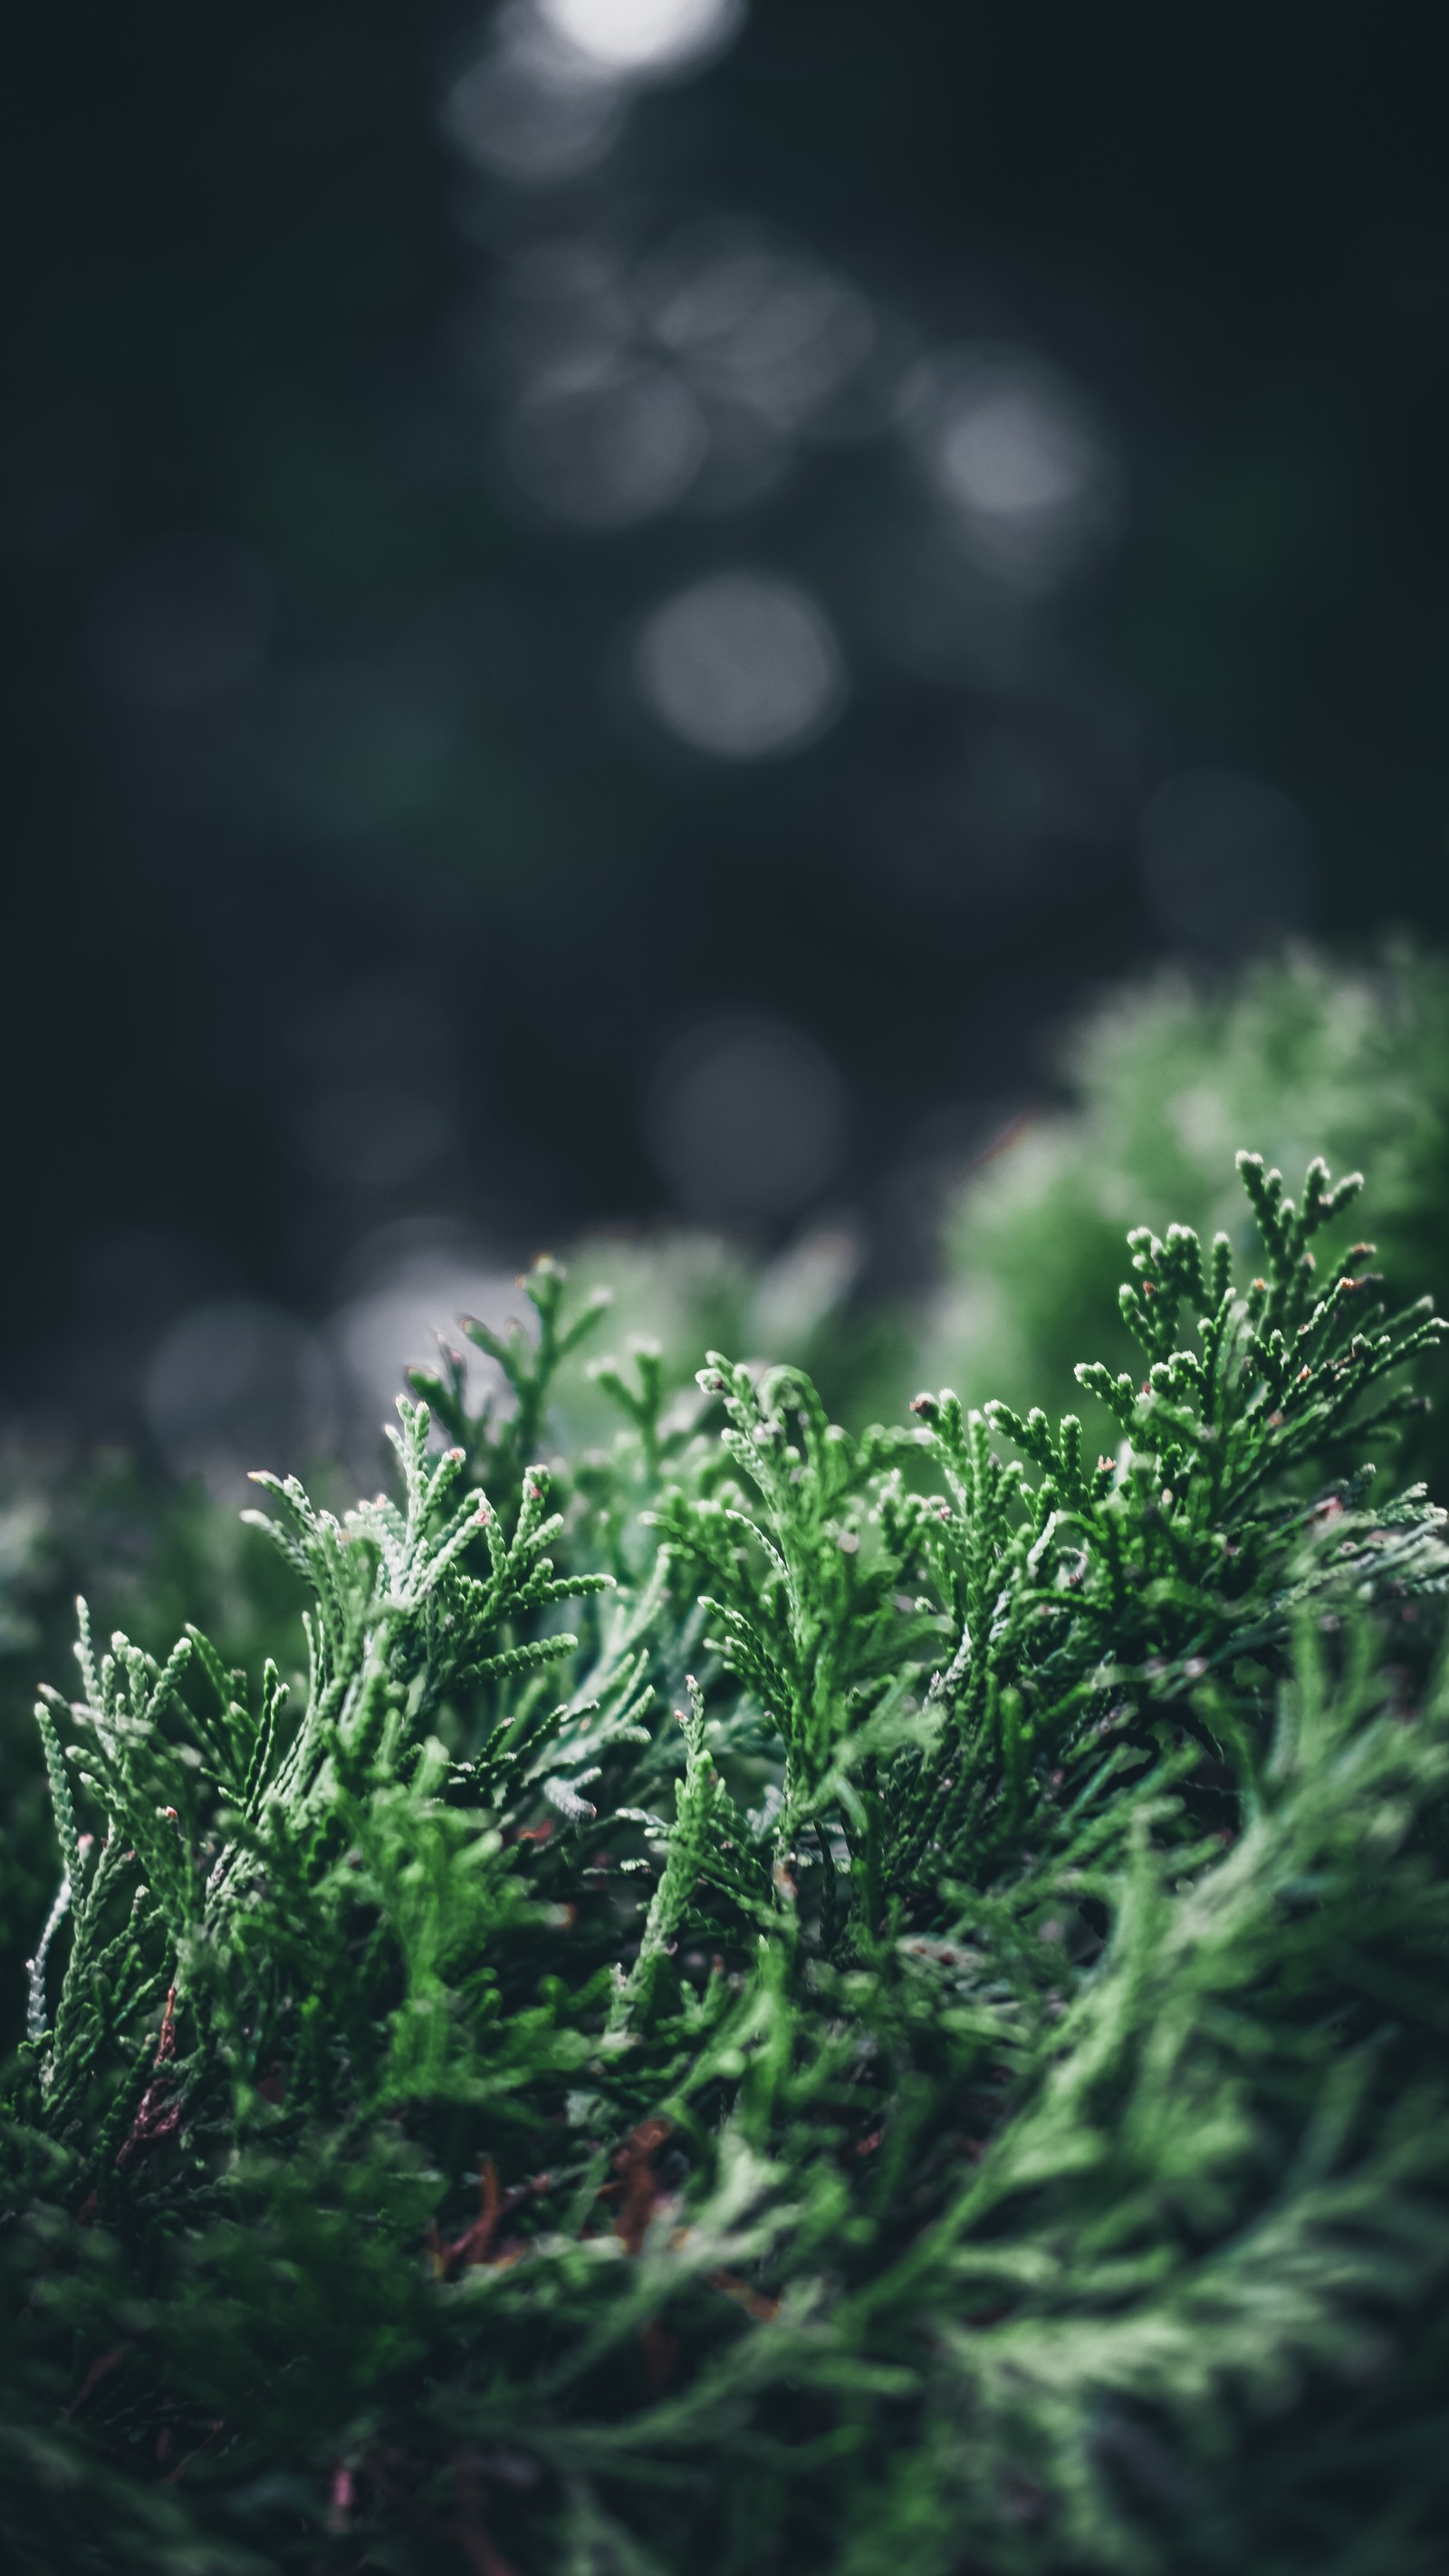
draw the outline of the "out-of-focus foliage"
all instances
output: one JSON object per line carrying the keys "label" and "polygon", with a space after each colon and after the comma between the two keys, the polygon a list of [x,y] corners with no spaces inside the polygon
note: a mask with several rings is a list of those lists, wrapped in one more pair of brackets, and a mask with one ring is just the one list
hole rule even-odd
{"label": "out-of-focus foliage", "polygon": [[[1307,952],[1257,963],[1203,989],[1178,970],[1119,993],[1080,1029],[1069,1061],[1077,1100],[1067,1112],[1027,1123],[963,1186],[948,1217],[945,1288],[926,1330],[926,1364],[976,1403],[993,1394],[1052,1407],[1068,1395],[1086,1319],[1093,1342],[1125,1363],[1131,1340],[1115,1314],[1121,1232],[1133,1218],[1161,1227],[1177,1216],[1207,1232],[1224,1225],[1246,1250],[1252,1225],[1224,1172],[1245,1137],[1290,1172],[1317,1146],[1340,1167],[1372,1168],[1374,1243],[1393,1292],[1403,1297],[1449,1289],[1449,970],[1436,958],[1399,950],[1368,966],[1343,967]],[[1429,1375],[1439,1409],[1415,1451],[1437,1492],[1444,1490],[1449,1459],[1449,1379],[1441,1363]]]}
{"label": "out-of-focus foliage", "polygon": [[[723,1238],[674,1228],[602,1234],[584,1241],[569,1256],[576,1286],[608,1293],[612,1336],[625,1348],[636,1337],[657,1345],[667,1382],[688,1379],[704,1347],[729,1347],[752,1359],[786,1362],[808,1370],[830,1409],[853,1429],[898,1407],[920,1376],[921,1356],[914,1327],[904,1311],[859,1294],[861,1241],[845,1227],[825,1225],[807,1229],[767,1262],[749,1259]],[[609,1407],[589,1369],[564,1368],[556,1385],[556,1419],[565,1440],[585,1446],[613,1430]]]}
{"label": "out-of-focus foliage", "polygon": [[451,1351],[400,1406],[399,1489],[336,1519],[292,1480],[265,1479],[284,1574],[309,1600],[303,1633],[256,1592],[243,1670],[192,1623],[154,1654],[81,1618],[78,1696],[46,1690],[38,1713],[61,1877],[29,1973],[28,2035],[5,2079],[0,2250],[14,2330],[0,2351],[0,2460],[6,2536],[20,2566],[96,2570],[481,2569],[485,2576],[824,2576],[1093,2571],[1431,2569],[1445,2510],[1443,1953],[1449,1933],[1449,1702],[1436,1670],[1444,1517],[1414,1489],[1387,1500],[1369,1462],[1416,1404],[1406,1382],[1440,1330],[1423,1305],[1388,1315],[1321,1162],[1295,1205],[1258,1157],[1241,1156],[1262,1276],[1241,1278],[1228,1239],[1138,1229],[1124,1302],[1148,1375],[1080,1372],[1120,1437],[1095,1464],[1077,1421],[918,1397],[914,1426],[849,1435],[801,1371],[708,1360],[687,1394],[648,1344],[595,1367],[616,1435],[546,1467],[555,1374],[596,1340],[602,1302],[568,1299],[556,1264],[530,1275],[534,1330],[464,1325],[507,1391],[480,1410]]}

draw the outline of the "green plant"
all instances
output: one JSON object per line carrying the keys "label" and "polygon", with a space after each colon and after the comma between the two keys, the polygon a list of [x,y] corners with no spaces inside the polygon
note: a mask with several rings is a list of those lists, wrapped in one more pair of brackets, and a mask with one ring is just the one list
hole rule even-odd
{"label": "green plant", "polygon": [[[1405,1296],[1449,1281],[1449,972],[1441,959],[1404,948],[1365,963],[1340,964],[1306,951],[1256,960],[1233,975],[1195,985],[1177,968],[1113,994],[1075,1033],[1068,1052],[1071,1106],[1025,1123],[961,1186],[947,1215],[943,1286],[924,1334],[931,1368],[949,1376],[972,1403],[999,1394],[1019,1405],[1067,1402],[1083,1334],[1123,1365],[1131,1348],[1113,1313],[1123,1227],[1187,1219],[1205,1236],[1224,1226],[1246,1254],[1251,1218],[1231,1183],[1231,1154],[1244,1134],[1260,1139],[1270,1161],[1291,1172],[1320,1149],[1338,1166],[1373,1168],[1376,1242],[1393,1291]],[[1449,1480],[1445,1360],[1432,1373],[1438,1410],[1417,1441],[1413,1464],[1442,1492]]]}
{"label": "green plant", "polygon": [[232,1671],[194,1627],[163,1658],[80,1632],[80,1698],[41,1703],[63,1883],[31,1975],[31,2034],[10,2072],[0,2147],[12,2331],[0,2362],[5,2531],[21,2565],[125,2570],[412,2569],[728,2576],[817,2571],[1338,2570],[1436,2566],[1446,2491],[1443,1969],[1449,1926],[1449,1704],[1434,1649],[1449,1552],[1422,1491],[1387,1496],[1363,1449],[1415,1415],[1411,1375],[1440,1332],[1426,1306],[1386,1315],[1362,1243],[1315,1267],[1356,1188],[1311,1165],[1299,1203],[1245,1156],[1262,1271],[1239,1286],[1228,1240],[1139,1232],[1124,1304],[1147,1374],[1080,1373],[1119,1437],[1095,1457],[1077,1423],[921,1396],[910,1425],[849,1435],[800,1372],[708,1360],[686,1401],[648,1348],[596,1372],[622,1423],[610,1448],[539,1466],[552,1371],[604,1310],[571,1311],[556,1264],[531,1274],[536,1333],[472,1331],[505,1375],[509,1403],[478,1416],[450,1356],[399,1405],[399,1491],[338,1520],[271,1477],[269,1531],[308,1600],[306,1673]]}

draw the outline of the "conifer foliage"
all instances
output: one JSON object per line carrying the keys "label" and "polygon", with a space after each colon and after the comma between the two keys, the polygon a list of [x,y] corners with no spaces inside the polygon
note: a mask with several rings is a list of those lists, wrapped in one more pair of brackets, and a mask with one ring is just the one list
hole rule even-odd
{"label": "conifer foliage", "polygon": [[305,1672],[281,1633],[248,1675],[188,1628],[164,1663],[80,1624],[78,1695],[40,1704],[61,1881],[30,1966],[30,2038],[9,2072],[0,2141],[8,2331],[0,2371],[4,2531],[20,2566],[125,2571],[470,2570],[493,2576],[760,2576],[1255,2569],[1291,2576],[1435,2567],[1449,2495],[1449,2087],[1449,1698],[1435,1658],[1445,1515],[1369,1463],[1415,1405],[1413,1367],[1441,1330],[1426,1307],[1386,1314],[1363,1242],[1319,1260],[1357,1186],[1313,1165],[1300,1196],[1241,1156],[1263,1266],[1239,1282],[1227,1238],[1135,1233],[1123,1306],[1146,1376],[1079,1371],[1121,1429],[1113,1455],[1086,1455],[1079,1423],[922,1395],[900,1426],[849,1437],[800,1372],[707,1359],[694,1391],[669,1387],[652,1348],[595,1368],[621,1419],[613,1449],[544,1466],[551,1381],[600,1321],[546,1261],[528,1279],[534,1329],[466,1327],[508,1381],[509,1401],[474,1411],[457,1352],[398,1402],[396,1489],[339,1520],[270,1475],[264,1520],[304,1596]]}

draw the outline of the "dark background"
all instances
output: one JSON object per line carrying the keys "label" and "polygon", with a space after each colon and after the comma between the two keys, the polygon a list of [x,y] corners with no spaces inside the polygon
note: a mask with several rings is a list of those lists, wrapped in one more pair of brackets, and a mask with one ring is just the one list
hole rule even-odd
{"label": "dark background", "polygon": [[[1449,426],[1449,209],[1432,13],[1264,0],[1206,11],[945,0],[760,0],[713,59],[608,85],[529,14],[309,1],[119,10],[86,3],[30,13],[10,37],[0,518],[7,588],[4,1377],[11,1408],[147,1434],[185,1466],[187,1420],[219,1370],[324,1417],[343,1319],[492,1273],[600,1221],[684,1214],[777,1246],[825,1212],[851,1215],[869,1288],[907,1289],[925,1269],[936,1188],[1052,1079],[1053,1043],[1088,991],[1173,948],[1207,968],[1289,928],[1350,942],[1391,921],[1442,930],[1449,788],[1445,461]],[[699,670],[656,610],[683,597],[725,658]],[[785,699],[773,739],[769,649],[782,614]],[[668,712],[681,652],[697,731]]]}

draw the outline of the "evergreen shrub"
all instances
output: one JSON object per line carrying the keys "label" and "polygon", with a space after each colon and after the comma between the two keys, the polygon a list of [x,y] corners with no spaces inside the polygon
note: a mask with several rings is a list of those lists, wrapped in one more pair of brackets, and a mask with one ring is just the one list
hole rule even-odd
{"label": "evergreen shrub", "polygon": [[1439,2567],[1449,2488],[1448,1690],[1437,1657],[1445,1515],[1369,1463],[1418,1414],[1414,1378],[1441,1330],[1424,1304],[1392,1311],[1321,1161],[1294,1202],[1257,1156],[1240,1157],[1257,1245],[1245,1275],[1226,1235],[1136,1231],[1122,1310],[1142,1357],[1078,1372],[1114,1435],[1099,1453],[1076,1421],[922,1395],[899,1427],[846,1433],[801,1370],[707,1361],[682,1389],[647,1342],[595,1374],[620,1426],[608,1446],[549,1459],[550,1391],[604,1312],[545,1261],[527,1279],[534,1329],[465,1328],[505,1375],[509,1401],[476,1409],[454,1352],[398,1403],[396,1487],[340,1519],[266,1474],[263,1525],[301,1606],[239,1670],[193,1624],[157,1655],[80,1621],[77,1692],[38,1707],[60,1882],[31,1958],[28,2033],[7,2074],[0,2131],[0,2499],[18,2567],[245,2576],[269,2569],[592,2576],[1251,2570],[1306,2576]]}
{"label": "evergreen shrub", "polygon": [[[955,1191],[944,1230],[942,1287],[925,1326],[923,1360],[973,1402],[1003,1396],[1018,1406],[1067,1404],[1083,1339],[1120,1367],[1130,1360],[1130,1337],[1115,1321],[1122,1230],[1131,1223],[1191,1222],[1205,1236],[1222,1227],[1249,1253],[1252,1218],[1233,1179],[1232,1152],[1249,1135],[1283,1171],[1301,1170],[1315,1151],[1339,1167],[1372,1170],[1375,1239],[1390,1287],[1402,1297],[1449,1276],[1449,968],[1443,958],[1401,946],[1359,962],[1341,963],[1307,950],[1253,960],[1233,973],[1195,982],[1178,966],[1109,994],[1071,1033],[1064,1051],[1065,1105],[1021,1122]],[[1420,1429],[1411,1463],[1442,1493],[1449,1485],[1449,1364],[1442,1353],[1433,1372],[1436,1412]]]}

